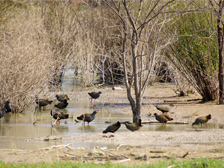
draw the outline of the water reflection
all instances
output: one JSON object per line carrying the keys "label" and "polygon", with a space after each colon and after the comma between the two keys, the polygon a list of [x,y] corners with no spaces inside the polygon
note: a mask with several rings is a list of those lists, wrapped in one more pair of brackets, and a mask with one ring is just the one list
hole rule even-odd
{"label": "water reflection", "polygon": [[79,126],[78,129],[83,131],[84,132],[97,132],[96,128],[94,127],[96,126],[88,125],[81,125],[83,126]]}
{"label": "water reflection", "polygon": [[67,125],[54,125],[51,130],[51,135],[56,135],[67,134],[69,131],[69,126]]}

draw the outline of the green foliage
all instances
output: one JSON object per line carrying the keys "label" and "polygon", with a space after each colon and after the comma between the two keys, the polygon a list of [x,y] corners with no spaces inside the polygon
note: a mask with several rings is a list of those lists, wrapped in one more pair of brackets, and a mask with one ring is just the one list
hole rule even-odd
{"label": "green foliage", "polygon": [[179,39],[175,46],[179,54],[180,55],[184,58],[185,56],[185,60],[201,69],[207,71],[209,75],[213,75],[218,69],[218,46],[217,41],[216,34],[213,29],[210,25],[214,25],[214,18],[211,20],[208,19],[214,17],[209,13],[190,13],[180,18],[177,23],[178,26],[177,31],[178,36]]}
{"label": "green foliage", "polygon": [[216,17],[212,12],[208,10],[205,12],[200,11],[199,8],[207,9],[206,3],[199,3],[204,1],[199,1],[195,9],[191,12],[188,12],[176,17],[176,21],[171,28],[171,31],[176,33],[177,39],[175,43],[171,45],[170,53],[166,53],[170,59],[182,73],[187,79],[203,98],[206,101],[213,100],[218,98],[218,90],[217,86],[218,80],[218,43],[217,38]]}
{"label": "green foliage", "polygon": [[172,168],[203,168],[207,167],[218,168],[223,167],[224,163],[224,159],[214,159],[201,158],[197,159],[188,159],[180,161],[173,161],[175,160],[167,161],[159,161],[155,163],[151,164],[145,164],[139,165],[127,166],[119,164],[113,164],[109,163],[103,164],[87,163],[77,162],[73,162],[69,161],[65,162],[45,163],[22,163],[18,164],[12,163],[5,163],[1,161],[0,162],[0,167],[3,168],[53,168],[90,168],[88,167],[95,168],[125,168],[129,167],[138,168],[166,168],[170,166],[172,166]]}

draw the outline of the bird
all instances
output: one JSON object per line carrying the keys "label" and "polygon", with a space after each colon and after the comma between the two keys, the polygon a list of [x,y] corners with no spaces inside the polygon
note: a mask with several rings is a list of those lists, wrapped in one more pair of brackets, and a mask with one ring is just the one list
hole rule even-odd
{"label": "bird", "polygon": [[89,126],[89,123],[95,119],[95,115],[98,113],[95,111],[92,113],[86,113],[81,115],[76,118],[79,120],[83,120],[83,124],[85,125],[85,121],[86,123],[87,121]]}
{"label": "bird", "polygon": [[64,100],[62,101],[64,102],[60,102],[57,104],[55,104],[55,107],[60,108],[58,109],[63,109],[67,107],[68,103],[66,99]]}
{"label": "bird", "polygon": [[8,112],[12,112],[12,108],[9,101],[6,101],[4,108],[6,113]]}
{"label": "bird", "polygon": [[131,131],[136,131],[142,127],[141,120],[140,118],[138,121],[138,123],[134,123],[126,122],[124,123],[127,129],[129,129]]}
{"label": "bird", "polygon": [[206,116],[202,116],[197,118],[196,119],[194,122],[193,124],[192,122],[192,127],[194,125],[201,124],[201,126],[206,124],[205,123],[209,122],[207,121],[211,119],[211,114],[210,114]]}
{"label": "bird", "polygon": [[48,106],[47,105],[52,103],[54,101],[51,101],[47,99],[39,99],[37,96],[35,99],[36,104],[40,107],[38,108],[42,108],[42,110],[44,106]]}
{"label": "bird", "polygon": [[174,106],[174,104],[170,104],[168,105],[156,105],[156,108],[161,111],[161,112],[166,113],[170,111],[171,111],[171,110]]}
{"label": "bird", "polygon": [[60,124],[60,120],[63,119],[68,119],[69,118],[69,114],[65,114],[62,112],[50,110],[52,111],[50,112],[51,116],[55,119],[55,122],[53,123]]}
{"label": "bird", "polygon": [[68,95],[64,94],[57,94],[56,97],[58,101],[63,102],[65,100],[69,100],[69,99]]}
{"label": "bird", "polygon": [[174,119],[172,118],[167,114],[164,113],[159,115],[156,113],[154,113],[156,120],[162,123],[163,123],[163,126],[165,124],[166,126],[167,121],[170,121]]}
{"label": "bird", "polygon": [[108,126],[103,132],[104,133],[110,132],[114,133],[120,128],[121,124],[118,120],[117,122]]}
{"label": "bird", "polygon": [[99,98],[101,93],[103,92],[100,91],[98,92],[91,92],[87,93],[89,94],[91,98],[91,102],[92,104],[92,99],[94,99],[94,101],[98,98]]}
{"label": "bird", "polygon": [[5,114],[6,113],[5,108],[2,108],[0,112],[0,118],[2,118]]}

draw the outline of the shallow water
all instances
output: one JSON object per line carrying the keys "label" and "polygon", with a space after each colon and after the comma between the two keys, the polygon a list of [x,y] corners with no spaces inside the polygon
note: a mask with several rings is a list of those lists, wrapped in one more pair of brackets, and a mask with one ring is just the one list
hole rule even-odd
{"label": "shallow water", "polygon": [[[96,106],[92,107],[91,103],[87,100],[77,101],[79,100],[69,100],[69,106],[64,110],[60,110],[70,115],[66,125],[64,121],[61,121],[61,124],[53,127],[51,125],[52,121],[52,117],[50,115],[50,110],[54,105],[47,106],[47,109],[40,111],[35,111],[34,107],[26,110],[22,113],[15,113],[9,114],[7,113],[4,117],[0,119],[0,149],[28,149],[35,150],[55,145],[72,143],[72,147],[76,148],[77,147],[93,148],[93,147],[97,146],[101,147],[106,146],[109,148],[115,148],[115,144],[102,144],[79,141],[73,142],[63,142],[59,140],[55,141],[36,141],[30,140],[36,137],[45,137],[51,135],[72,135],[97,133],[101,133],[109,124],[104,121],[110,121],[113,123],[117,121],[132,121],[132,116],[127,114],[119,113],[113,113],[113,107],[108,104],[104,105],[99,103]],[[223,129],[224,127],[223,125],[213,125],[208,123],[207,128],[202,128],[199,126],[193,127],[187,124],[180,125],[176,125],[168,124],[165,126],[159,123],[153,124],[146,124],[138,131],[184,131],[182,130],[191,131],[200,131],[204,129]],[[95,110],[98,112],[94,121],[89,124],[91,125],[82,125],[82,122],[76,123],[75,121],[76,117],[84,113],[90,113]],[[62,87],[62,91],[70,91],[80,89],[81,86],[77,85],[78,81],[73,81],[75,80],[68,77],[64,79]],[[116,133],[129,132],[123,124],[120,128]],[[122,105],[129,105],[127,104],[116,104],[118,107]],[[36,117],[36,123],[34,126],[33,124]],[[142,118],[142,120],[146,120],[149,118]]]}
{"label": "shallow water", "polygon": [[[18,113],[6,114],[0,121],[0,149],[38,149],[46,147],[53,145],[66,144],[71,142],[63,142],[59,140],[55,141],[30,141],[35,137],[45,137],[49,135],[75,135],[82,134],[101,133],[109,124],[104,122],[107,121],[116,122],[117,120],[122,121],[131,121],[132,116],[126,114],[112,113],[112,110],[108,105],[104,106],[103,105],[97,106],[93,109],[89,101],[80,101],[70,100],[67,110],[61,110],[65,113],[68,113],[70,117],[67,120],[67,124],[62,120],[60,125],[57,125],[53,127],[51,126],[52,120],[50,113],[51,106],[44,110],[35,112],[35,110],[33,109],[28,109],[23,113]],[[165,126],[159,123],[153,124],[146,124],[138,131],[180,131],[184,130],[189,131],[199,131],[205,129],[218,129],[223,127],[219,125],[213,125],[208,123],[207,127],[203,128],[199,126],[193,127],[187,124],[180,125],[168,124]],[[75,121],[76,117],[84,113],[89,113],[95,110],[98,112],[94,121],[91,122],[90,125],[82,125],[82,122],[76,123]],[[116,147],[112,144],[101,144],[85,142],[80,142],[72,142],[72,147],[79,147],[92,148],[96,146],[102,147],[107,146],[108,148],[112,148]],[[117,132],[118,134],[124,132],[129,132],[123,124]],[[35,113],[37,122],[33,125],[35,118]],[[142,120],[146,120],[149,118],[142,118]]]}

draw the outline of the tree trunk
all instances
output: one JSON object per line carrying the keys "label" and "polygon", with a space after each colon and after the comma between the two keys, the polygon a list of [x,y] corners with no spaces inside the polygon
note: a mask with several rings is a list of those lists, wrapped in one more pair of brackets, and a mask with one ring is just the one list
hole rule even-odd
{"label": "tree trunk", "polygon": [[219,80],[219,104],[224,104],[224,92],[223,94],[224,88],[224,82],[223,84],[224,80],[223,67],[223,33],[224,35],[223,30],[223,25],[221,20],[222,18],[223,3],[224,4],[223,0],[220,0],[219,4],[219,8],[217,22],[218,34],[218,38],[219,54],[219,76],[218,74]]}

